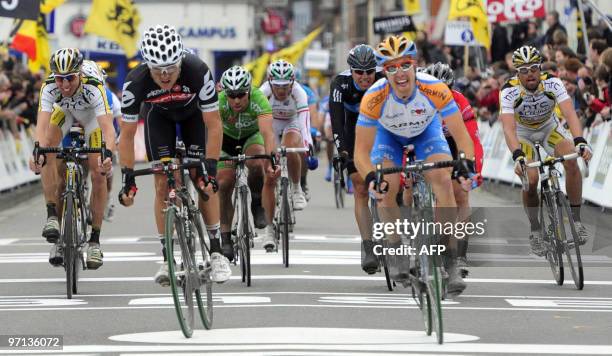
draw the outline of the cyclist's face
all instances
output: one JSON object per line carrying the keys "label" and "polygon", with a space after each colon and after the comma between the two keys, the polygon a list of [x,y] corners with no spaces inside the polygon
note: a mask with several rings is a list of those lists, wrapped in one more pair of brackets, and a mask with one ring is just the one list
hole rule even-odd
{"label": "cyclist's face", "polygon": [[533,64],[529,65],[523,66],[517,68],[518,77],[520,81],[522,86],[531,91],[536,90],[540,82],[540,74],[541,72],[539,64]]}
{"label": "cyclist's face", "polygon": [[292,82],[288,84],[271,84],[271,87],[274,95],[277,100],[281,101],[286,100],[291,92],[292,88],[293,82]]}
{"label": "cyclist's face", "polygon": [[80,79],[80,75],[77,71],[77,73],[73,73],[64,75],[55,74],[55,82],[61,93],[65,97],[70,97],[74,95],[78,88],[80,84],[79,77]]}
{"label": "cyclist's face", "polygon": [[235,92],[227,91],[226,92],[228,103],[231,109],[235,112],[240,112],[244,111],[247,107],[249,103],[249,95],[248,91]]}
{"label": "cyclist's face", "polygon": [[365,90],[369,88],[374,82],[376,69],[374,68],[370,69],[364,70],[355,69],[351,69],[352,77],[355,83],[359,86],[361,90]]}
{"label": "cyclist's face", "polygon": [[396,93],[400,96],[411,95],[415,81],[415,73],[414,60],[399,58],[385,64],[384,71],[387,78]]}
{"label": "cyclist's face", "polygon": [[174,85],[178,79],[180,74],[181,64],[180,62],[173,65],[162,67],[158,67],[150,66],[150,73],[152,78],[157,85],[162,89],[166,90],[170,90]]}

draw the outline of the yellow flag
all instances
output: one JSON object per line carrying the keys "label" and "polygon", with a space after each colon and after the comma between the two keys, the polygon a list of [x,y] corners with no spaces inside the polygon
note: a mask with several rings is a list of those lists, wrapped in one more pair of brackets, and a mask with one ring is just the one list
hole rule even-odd
{"label": "yellow flag", "polygon": [[54,10],[55,8],[59,6],[65,2],[65,0],[42,0],[40,6],[40,10],[43,14],[47,14]]}
{"label": "yellow flag", "polygon": [[94,0],[91,11],[84,28],[85,32],[92,33],[116,42],[122,47],[127,57],[130,58],[137,54],[138,26],[140,23],[140,17],[133,0]]}
{"label": "yellow flag", "polygon": [[453,19],[461,17],[469,17],[473,33],[476,41],[487,49],[490,49],[491,41],[488,19],[485,5],[482,0],[451,0],[450,10],[448,18]]}
{"label": "yellow flag", "polygon": [[403,0],[403,8],[405,13],[409,15],[417,14],[421,12],[420,4],[420,0]]}
{"label": "yellow flag", "polygon": [[305,51],[309,46],[312,41],[320,34],[324,27],[321,26],[310,33],[303,39],[288,47],[276,52],[271,56],[271,60],[274,61],[281,59],[283,59],[295,65],[300,58],[301,58]]}
{"label": "yellow flag", "polygon": [[451,0],[450,10],[448,18],[453,19],[459,17],[472,17],[481,19],[487,21],[487,15],[486,8],[482,0]]}
{"label": "yellow flag", "polygon": [[245,69],[252,73],[252,82],[254,87],[259,87],[264,80],[269,62],[270,54],[266,52],[256,59],[244,65]]}

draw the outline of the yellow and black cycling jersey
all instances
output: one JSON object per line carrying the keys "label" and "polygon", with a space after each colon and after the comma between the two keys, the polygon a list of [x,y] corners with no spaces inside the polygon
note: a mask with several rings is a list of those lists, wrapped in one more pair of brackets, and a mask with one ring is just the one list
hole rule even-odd
{"label": "yellow and black cycling jersey", "polygon": [[557,104],[566,100],[570,99],[566,89],[560,79],[547,73],[543,73],[540,78],[541,81],[537,89],[533,92],[529,91],[520,84],[520,80],[516,76],[509,79],[502,88],[500,95],[500,114],[508,113],[513,114],[518,124],[529,128],[536,129],[549,120],[555,115]]}

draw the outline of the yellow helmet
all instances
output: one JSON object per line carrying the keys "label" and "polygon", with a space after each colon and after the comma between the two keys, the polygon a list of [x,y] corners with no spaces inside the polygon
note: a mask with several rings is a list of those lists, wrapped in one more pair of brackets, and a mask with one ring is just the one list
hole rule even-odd
{"label": "yellow helmet", "polygon": [[540,52],[535,47],[531,46],[522,46],[514,51],[512,58],[513,66],[517,68],[523,65],[529,64],[542,63],[542,58]]}
{"label": "yellow helmet", "polygon": [[75,48],[63,48],[58,50],[53,53],[50,59],[50,68],[52,73],[61,75],[66,74],[72,73],[79,72],[84,59],[83,56],[79,50]]}
{"label": "yellow helmet", "polygon": [[376,59],[378,66],[383,66],[387,62],[397,58],[408,56],[415,58],[417,54],[417,50],[415,44],[404,36],[390,36],[377,45],[375,53]]}

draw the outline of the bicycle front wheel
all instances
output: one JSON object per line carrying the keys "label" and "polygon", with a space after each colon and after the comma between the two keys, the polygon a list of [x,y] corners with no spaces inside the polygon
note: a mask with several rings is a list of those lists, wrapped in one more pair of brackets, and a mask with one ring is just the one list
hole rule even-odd
{"label": "bicycle front wheel", "polygon": [[430,299],[431,307],[431,316],[432,326],[436,333],[438,344],[443,344],[443,333],[442,296],[443,287],[442,286],[441,265],[439,259],[435,256],[431,256],[427,259],[429,266],[429,276],[427,276],[427,293]]}
{"label": "bicycle front wheel", "polygon": [[77,225],[75,219],[75,200],[72,193],[68,192],[64,198],[64,202],[62,220],[61,235],[63,247],[65,274],[66,272],[66,287],[67,299],[72,299],[73,294],[75,294],[77,289],[76,284],[76,276],[75,274],[77,254],[77,242],[76,229]]}
{"label": "bicycle front wheel", "polygon": [[212,287],[213,283],[210,277],[211,266],[210,263],[210,255],[208,247],[206,244],[205,235],[206,237],[202,217],[199,211],[193,217],[191,230],[200,247],[200,254],[197,259],[198,260],[199,286],[196,288],[195,293],[199,314],[204,327],[211,330],[213,322],[213,304]]}
{"label": "bicycle front wheel", "polygon": [[564,193],[558,190],[557,195],[557,200],[559,204],[558,215],[558,220],[560,223],[560,228],[563,246],[566,257],[575,285],[578,290],[582,290],[584,287],[584,278],[583,267],[578,239],[579,239],[574,222],[573,216],[567,199]]}
{"label": "bicycle front wheel", "polygon": [[562,242],[560,235],[560,229],[558,207],[554,200],[554,196],[548,196],[544,194],[541,201],[540,219],[543,237],[547,246],[546,251],[546,258],[548,261],[555,280],[558,285],[563,285],[564,279],[564,271],[562,255],[563,251],[561,246]]}
{"label": "bicycle front wheel", "polygon": [[281,184],[281,225],[280,223],[281,234],[283,261],[284,266],[287,268],[289,267],[289,226],[291,223],[291,218],[289,202],[288,179],[284,178]]}
{"label": "bicycle front wheel", "polygon": [[250,243],[253,233],[249,222],[248,193],[246,185],[240,193],[241,197],[241,205],[240,209],[242,210],[240,223],[242,226],[242,233],[239,239],[240,243],[242,271],[243,275],[242,279],[250,288],[251,284],[251,276]]}
{"label": "bicycle front wheel", "polygon": [[336,170],[334,170],[334,192],[336,208],[339,209],[344,208],[344,190],[342,186],[340,176]]}
{"label": "bicycle front wheel", "polygon": [[[168,263],[168,271],[175,309],[181,330],[186,338],[190,338],[193,334],[194,320],[194,288],[193,273],[195,269],[194,261],[195,257],[192,253],[192,248],[188,246],[187,238],[182,219],[177,216],[175,208],[171,207],[166,210],[165,219],[165,237],[166,255]],[[175,232],[177,242],[175,247],[173,239]]]}

